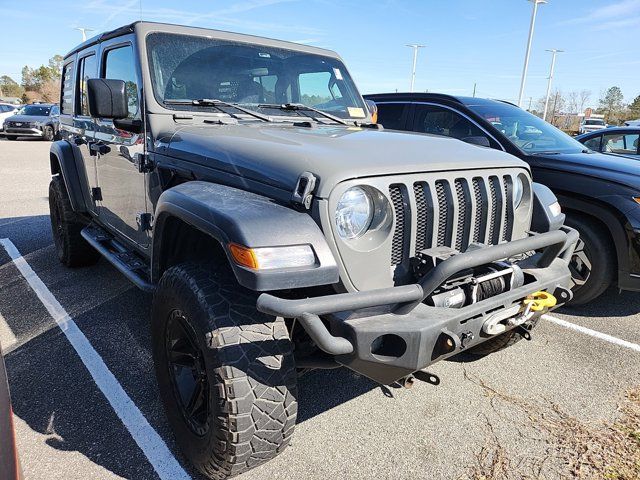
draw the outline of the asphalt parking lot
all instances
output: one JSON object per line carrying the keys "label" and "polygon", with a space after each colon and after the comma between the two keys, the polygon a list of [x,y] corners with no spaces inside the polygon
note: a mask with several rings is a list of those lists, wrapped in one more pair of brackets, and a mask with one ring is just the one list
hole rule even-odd
{"label": "asphalt parking lot", "polygon": [[[530,342],[522,341],[510,349],[475,362],[444,361],[429,369],[443,380],[438,387],[417,383],[412,390],[378,386],[345,370],[311,372],[300,379],[298,426],[291,446],[275,460],[244,475],[240,479],[389,478],[577,478],[574,450],[579,450],[576,427],[588,432],[617,421],[626,391],[640,387],[640,294],[609,292],[591,306],[555,312],[554,317],[605,335],[599,337],[542,319]],[[0,245],[0,336],[9,375],[21,462],[27,479],[116,479],[197,478],[176,448],[159,401],[151,357],[148,324],[151,297],[138,291],[103,260],[93,267],[74,270],[63,268],[55,257],[48,220],[49,144],[41,141],[1,141],[0,146],[0,239],[9,239]],[[51,305],[46,306],[11,257],[6,245],[12,244],[66,313],[95,354],[83,358],[69,339],[69,322],[51,315]],[[110,372],[130,403],[113,405],[96,381],[95,370]],[[146,422],[141,431],[156,433],[161,442],[149,443],[130,432]],[[88,365],[86,358],[103,360],[105,368]],[[142,413],[122,419],[122,411]]]}

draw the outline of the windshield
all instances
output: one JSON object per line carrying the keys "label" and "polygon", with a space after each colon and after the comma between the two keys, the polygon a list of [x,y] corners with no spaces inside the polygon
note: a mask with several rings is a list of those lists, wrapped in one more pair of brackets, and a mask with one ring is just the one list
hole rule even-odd
{"label": "windshield", "polygon": [[51,109],[51,107],[49,106],[32,105],[28,105],[21,108],[21,110],[16,113],[20,115],[33,116],[48,116]]}
{"label": "windshield", "polygon": [[[273,106],[296,102],[312,107],[341,118],[354,120],[367,118],[366,108],[352,80],[342,62],[334,58],[296,51],[208,38],[166,33],[152,33],[147,38],[147,48],[155,98],[162,104],[167,100],[185,100],[214,99],[237,104],[258,111],[263,111],[269,115],[306,116],[305,112],[278,109]],[[169,109],[194,109],[191,105],[166,105]]]}
{"label": "windshield", "polygon": [[605,125],[605,122],[603,120],[595,119],[584,120],[584,125],[594,125],[601,126]]}
{"label": "windshield", "polygon": [[503,133],[511,142],[526,154],[547,153],[578,153],[585,150],[585,146],[553,126],[539,118],[513,105],[498,104],[469,106],[469,108],[488,121],[497,129]]}

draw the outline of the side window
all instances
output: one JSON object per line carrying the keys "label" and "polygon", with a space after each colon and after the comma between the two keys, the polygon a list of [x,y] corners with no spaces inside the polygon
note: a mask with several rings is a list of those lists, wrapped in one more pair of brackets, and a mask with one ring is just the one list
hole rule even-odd
{"label": "side window", "polygon": [[603,146],[602,151],[612,153],[625,154],[625,155],[638,153],[638,144],[639,134],[614,134],[607,134],[603,135]]}
{"label": "side window", "polygon": [[60,110],[58,106],[53,106],[50,113],[50,116],[56,116],[60,115]]}
{"label": "side window", "polygon": [[406,104],[396,103],[377,103],[378,111],[378,123],[382,124],[385,129],[400,130],[404,129],[406,116]]}
{"label": "side window", "polygon": [[421,105],[417,105],[416,108],[414,124],[414,130],[418,132],[453,137],[461,140],[470,137],[485,137],[490,141],[486,134],[473,123],[458,113],[448,109],[437,106]]}
{"label": "side window", "polygon": [[62,76],[61,95],[61,99],[60,104],[62,113],[67,114],[73,114],[73,91],[74,93],[73,70],[74,62],[69,62],[64,67]]}
{"label": "side window", "polygon": [[83,116],[89,116],[89,113],[87,97],[87,80],[96,77],[96,58],[94,54],[81,59],[79,62],[79,68],[77,92],[76,103],[76,114]]}
{"label": "side window", "polygon": [[135,60],[133,50],[131,45],[121,47],[115,48],[107,51],[104,58],[103,71],[102,78],[120,80],[125,81],[128,101],[128,118],[139,118],[139,112],[138,89]]}
{"label": "side window", "polygon": [[597,136],[585,141],[584,145],[588,148],[595,151],[600,151],[600,145],[602,137],[603,136]]}

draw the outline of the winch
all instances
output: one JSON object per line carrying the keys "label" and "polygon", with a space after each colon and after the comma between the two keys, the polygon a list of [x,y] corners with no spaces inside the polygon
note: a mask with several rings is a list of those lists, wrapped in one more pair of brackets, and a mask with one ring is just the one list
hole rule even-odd
{"label": "winch", "polygon": [[[518,265],[505,261],[500,261],[462,271],[442,285],[430,296],[426,299],[426,303],[432,306],[450,308],[461,308],[495,296],[519,287],[523,285],[525,280],[523,271]],[[412,260],[412,268],[414,276],[419,279],[426,274],[440,262],[459,252],[447,247],[437,247],[419,252]]]}

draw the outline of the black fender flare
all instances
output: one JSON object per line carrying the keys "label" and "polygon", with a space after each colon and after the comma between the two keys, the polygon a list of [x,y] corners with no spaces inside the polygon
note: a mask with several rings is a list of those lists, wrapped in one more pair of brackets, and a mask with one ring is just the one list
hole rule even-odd
{"label": "black fender flare", "polygon": [[[228,186],[201,181],[190,181],[164,191],[159,198],[155,210],[151,268],[152,282],[158,282],[161,272],[161,258],[164,242],[168,240],[163,232],[169,218],[175,217],[216,240],[222,245],[239,283],[247,288],[257,291],[289,289],[334,284],[340,281],[337,264],[321,230],[309,214],[281,205],[266,197]],[[310,245],[314,251],[317,263],[313,266],[259,271],[239,266],[233,261],[228,249],[230,242],[252,248],[300,245]]]}
{"label": "black fender flare", "polygon": [[564,210],[574,211],[585,216],[594,218],[604,225],[611,236],[615,247],[618,267],[618,272],[619,282],[628,276],[629,270],[629,247],[625,230],[622,222],[607,208],[591,202],[561,194],[557,194],[558,199]]}
{"label": "black fender flare", "polygon": [[68,141],[63,140],[52,142],[50,149],[50,166],[52,175],[60,174],[63,178],[64,183],[70,199],[71,206],[75,212],[85,212],[89,211],[90,199],[86,174],[81,154],[76,146],[71,145]]}

